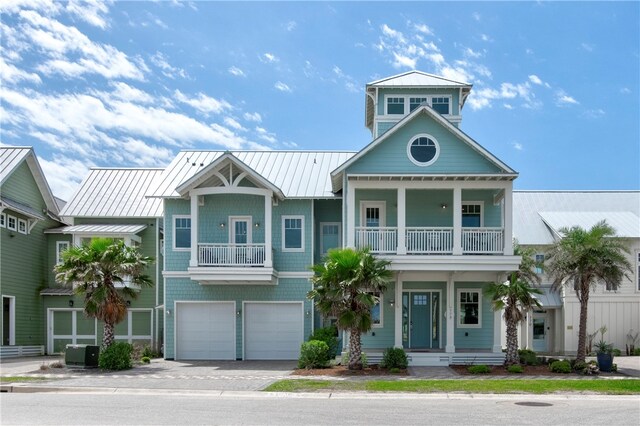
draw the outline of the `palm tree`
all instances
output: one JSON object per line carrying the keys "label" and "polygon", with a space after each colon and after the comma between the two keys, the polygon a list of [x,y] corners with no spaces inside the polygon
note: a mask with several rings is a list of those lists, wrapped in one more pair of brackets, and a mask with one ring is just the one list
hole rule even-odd
{"label": "palm tree", "polygon": [[314,287],[308,294],[308,298],[314,300],[319,311],[326,316],[335,316],[337,320],[337,328],[350,331],[349,344],[349,370],[362,369],[361,352],[361,333],[371,330],[372,326],[371,310],[380,299],[376,294],[380,294],[386,290],[386,285],[391,278],[391,273],[387,268],[389,261],[376,259],[367,249],[359,249],[346,248],[329,250],[326,259],[321,263],[315,264],[312,268],[314,275],[311,279]]}
{"label": "palm tree", "polygon": [[137,287],[149,287],[153,285],[151,279],[143,273],[148,265],[154,262],[152,258],[140,254],[136,248],[126,246],[122,240],[117,241],[107,238],[96,238],[86,245],[72,247],[62,253],[62,263],[55,266],[56,280],[60,283],[73,286],[76,294],[84,296],[85,303],[84,312],[89,317],[96,318],[104,322],[104,331],[102,347],[107,349],[114,341],[114,326],[126,317],[127,307],[125,297],[136,298],[139,292],[126,285],[117,290],[115,284],[127,281]]}
{"label": "palm tree", "polygon": [[542,290],[532,287],[540,284],[541,279],[535,272],[536,263],[534,259],[534,250],[530,248],[522,248],[515,242],[514,247],[514,254],[522,257],[519,269],[511,273],[508,280],[500,283],[491,283],[485,292],[491,297],[494,310],[504,310],[503,316],[505,320],[507,341],[505,365],[519,364],[517,328],[518,324],[524,320],[528,311],[535,307],[541,306],[535,296],[537,294],[542,294]]}
{"label": "palm tree", "polygon": [[591,288],[600,283],[605,283],[608,290],[617,290],[624,278],[630,279],[631,265],[627,258],[629,249],[625,240],[616,236],[615,230],[604,221],[600,221],[588,230],[579,227],[565,228],[561,229],[562,238],[556,241],[548,253],[547,272],[553,281],[554,288],[558,289],[564,285],[572,286],[580,303],[580,314],[578,338],[577,361],[585,362],[586,352],[586,335],[588,304]]}

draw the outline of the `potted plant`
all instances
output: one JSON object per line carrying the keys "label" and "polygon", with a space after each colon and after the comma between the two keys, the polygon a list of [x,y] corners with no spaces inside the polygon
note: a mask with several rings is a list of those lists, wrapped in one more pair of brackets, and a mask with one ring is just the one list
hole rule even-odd
{"label": "potted plant", "polygon": [[601,339],[599,342],[595,344],[596,353],[597,357],[597,361],[600,371],[607,372],[611,372],[613,364],[613,345],[608,343]]}

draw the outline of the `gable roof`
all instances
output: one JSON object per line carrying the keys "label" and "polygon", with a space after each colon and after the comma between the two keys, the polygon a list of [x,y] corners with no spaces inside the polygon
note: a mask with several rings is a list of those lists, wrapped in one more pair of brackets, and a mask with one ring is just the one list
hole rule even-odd
{"label": "gable roof", "polygon": [[383,142],[422,113],[432,118],[455,136],[481,155],[483,156],[490,162],[503,171],[504,176],[512,179],[516,178],[518,173],[511,168],[496,157],[465,133],[428,105],[422,105],[403,118],[387,131],[371,142],[356,154],[331,172],[332,183],[334,192],[342,188],[342,173],[351,165]]}
{"label": "gable roof", "polygon": [[194,176],[219,158],[226,154],[231,155],[281,191],[285,198],[334,198],[331,186],[330,172],[352,156],[355,152],[299,151],[204,151],[186,150],[180,152],[158,179],[156,184],[148,193],[148,197],[177,198],[181,196],[176,189],[187,182]]}
{"label": "gable roof", "polygon": [[2,146],[0,149],[0,186],[4,184],[17,168],[24,162],[26,162],[32,174],[49,212],[53,214],[55,220],[60,220],[56,217],[59,212],[58,204],[53,195],[32,147],[8,146]]}
{"label": "gable roof", "polygon": [[[589,227],[599,221],[605,219],[621,235],[627,234],[630,238],[637,230],[640,219],[640,191],[513,191],[513,234],[520,244],[527,245],[548,245],[554,242],[559,228],[575,226]],[[637,222],[633,225],[634,217]],[[636,233],[635,238],[640,238]]]}
{"label": "gable roof", "polygon": [[473,86],[468,83],[453,80],[416,70],[406,72],[370,82],[365,86],[370,87],[402,87],[406,88],[417,87],[437,87],[470,88]]}
{"label": "gable roof", "polygon": [[161,176],[163,169],[128,168],[124,169],[116,168],[92,168],[70,201],[65,205],[60,214],[64,216],[79,217],[160,217],[163,213],[162,201],[157,199],[150,199],[145,196],[149,190]]}

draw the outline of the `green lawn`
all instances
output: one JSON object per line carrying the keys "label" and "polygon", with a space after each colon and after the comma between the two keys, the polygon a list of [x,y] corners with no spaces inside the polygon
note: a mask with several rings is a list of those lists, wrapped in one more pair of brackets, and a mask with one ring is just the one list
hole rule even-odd
{"label": "green lawn", "polygon": [[7,384],[5,383],[10,383],[27,382],[38,381],[51,380],[51,378],[39,377],[35,377],[15,376],[11,376],[9,377],[0,377],[0,383]]}
{"label": "green lawn", "polygon": [[477,393],[492,393],[497,394],[518,393],[545,394],[559,392],[583,392],[609,394],[640,394],[640,380],[627,379],[623,380],[509,380],[502,379],[496,380],[372,380],[360,381],[340,381],[324,380],[290,379],[275,382],[264,390],[271,392],[302,392],[325,391],[355,391],[378,392],[410,392],[423,393],[446,392]]}

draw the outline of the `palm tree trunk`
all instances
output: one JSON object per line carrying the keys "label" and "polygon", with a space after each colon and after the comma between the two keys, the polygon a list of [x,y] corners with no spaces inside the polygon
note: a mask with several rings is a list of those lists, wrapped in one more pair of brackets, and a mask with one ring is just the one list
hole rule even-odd
{"label": "palm tree trunk", "polygon": [[361,336],[360,331],[356,328],[352,328],[350,331],[350,335],[349,340],[350,344],[349,355],[349,361],[348,370],[360,370],[364,367],[362,366],[361,353]]}
{"label": "palm tree trunk", "polygon": [[580,313],[579,326],[578,345],[577,352],[576,361],[585,362],[586,354],[586,339],[587,319],[587,315],[589,295],[589,289],[587,283],[586,289],[582,286],[581,292],[578,296],[580,303]]}
{"label": "palm tree trunk", "polygon": [[506,322],[506,352],[505,365],[509,366],[510,365],[519,364],[518,346],[517,329],[517,324],[514,320],[510,320]]}
{"label": "palm tree trunk", "polygon": [[114,336],[114,324],[107,322],[105,322],[104,327],[104,332],[102,348],[105,349],[112,345],[113,344],[115,339]]}

